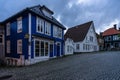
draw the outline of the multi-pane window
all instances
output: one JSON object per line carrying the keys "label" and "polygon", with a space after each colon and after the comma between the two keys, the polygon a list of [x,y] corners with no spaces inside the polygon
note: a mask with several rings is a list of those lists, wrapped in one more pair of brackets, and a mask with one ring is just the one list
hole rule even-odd
{"label": "multi-pane window", "polygon": [[10,53],[10,40],[7,40],[6,43],[7,53]]}
{"label": "multi-pane window", "polygon": [[45,42],[41,41],[41,56],[44,56],[44,43]]}
{"label": "multi-pane window", "polygon": [[48,56],[49,48],[49,43],[45,41],[35,40],[35,57],[37,57]]}
{"label": "multi-pane window", "polygon": [[58,28],[58,38],[62,38],[62,29],[60,28]]}
{"label": "multi-pane window", "polygon": [[79,44],[76,44],[76,49],[79,50],[80,48]]}
{"label": "multi-pane window", "polygon": [[85,44],[83,44],[83,50],[85,50]]}
{"label": "multi-pane window", "polygon": [[22,40],[17,40],[17,52],[18,54],[22,54]]}
{"label": "multi-pane window", "polygon": [[36,40],[35,43],[35,56],[38,57],[40,56],[40,42]]}
{"label": "multi-pane window", "polygon": [[17,19],[17,33],[23,32],[22,31],[22,17],[21,17]]}
{"label": "multi-pane window", "polygon": [[50,23],[46,21],[45,24],[45,34],[50,35],[51,33],[51,24]]}
{"label": "multi-pane window", "polygon": [[44,33],[44,20],[40,19],[42,18],[37,18],[37,32]]}
{"label": "multi-pane window", "polygon": [[10,35],[10,23],[7,23],[6,26],[6,34],[7,36]]}
{"label": "multi-pane window", "polygon": [[48,56],[48,52],[49,50],[48,46],[48,42],[45,42],[45,56]]}
{"label": "multi-pane window", "polygon": [[93,38],[94,37],[90,36],[90,41],[93,42]]}
{"label": "multi-pane window", "polygon": [[54,35],[53,36],[58,38],[62,38],[62,29],[56,26],[54,26],[53,30],[54,32],[53,33]]}

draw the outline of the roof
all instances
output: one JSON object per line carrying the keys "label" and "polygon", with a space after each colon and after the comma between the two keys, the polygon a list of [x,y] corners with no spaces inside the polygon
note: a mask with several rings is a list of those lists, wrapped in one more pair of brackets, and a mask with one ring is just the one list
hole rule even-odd
{"label": "roof", "polygon": [[45,6],[43,5],[44,6],[38,5],[37,6],[29,7],[25,9],[24,9],[21,11],[10,17],[2,22],[3,23],[7,22],[8,21],[9,21],[17,16],[18,16],[26,12],[30,12],[36,14],[36,15],[41,17],[50,22],[53,23],[58,26],[64,29],[66,29],[63,25],[52,16],[52,18],[50,18],[46,16],[45,15],[42,11],[42,9],[43,7],[52,13],[54,13],[52,11]]}
{"label": "roof", "polygon": [[86,36],[88,31],[90,27],[93,22],[94,21],[91,21],[80,25],[74,26],[76,27],[69,28],[64,36],[65,40],[68,38],[72,39],[75,43],[76,42],[83,41],[85,37]]}
{"label": "roof", "polygon": [[102,33],[102,36],[107,36],[111,35],[120,34],[120,31],[114,28],[110,28],[106,30]]}
{"label": "roof", "polygon": [[54,14],[54,12],[49,9],[44,5],[40,8],[43,9],[45,9],[52,14]]}

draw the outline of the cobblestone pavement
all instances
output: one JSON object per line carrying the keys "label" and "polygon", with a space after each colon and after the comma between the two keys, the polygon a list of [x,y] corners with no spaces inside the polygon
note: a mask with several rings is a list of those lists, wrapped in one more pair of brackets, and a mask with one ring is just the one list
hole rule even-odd
{"label": "cobblestone pavement", "polygon": [[0,77],[3,76],[8,75],[12,75],[12,77],[5,80],[120,80],[120,52],[118,51],[114,52],[103,52],[91,53],[79,54],[65,57],[57,59],[47,61],[38,63],[38,64],[33,65],[24,67],[12,67],[0,68]]}

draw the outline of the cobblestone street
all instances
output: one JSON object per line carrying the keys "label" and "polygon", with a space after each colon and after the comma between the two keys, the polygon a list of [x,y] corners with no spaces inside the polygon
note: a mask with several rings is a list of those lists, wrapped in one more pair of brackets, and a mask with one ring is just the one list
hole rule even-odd
{"label": "cobblestone street", "polygon": [[12,75],[12,77],[6,80],[120,80],[120,52],[118,51],[115,52],[103,52],[91,53],[79,54],[65,57],[57,59],[55,59],[39,63],[34,65],[23,67],[12,67],[0,68],[0,77],[7,75]]}

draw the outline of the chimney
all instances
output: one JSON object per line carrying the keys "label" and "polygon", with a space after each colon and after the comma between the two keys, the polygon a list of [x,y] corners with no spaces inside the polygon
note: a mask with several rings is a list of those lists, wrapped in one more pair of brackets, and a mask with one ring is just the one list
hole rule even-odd
{"label": "chimney", "polygon": [[117,24],[112,25],[114,26],[114,29],[117,29]]}

